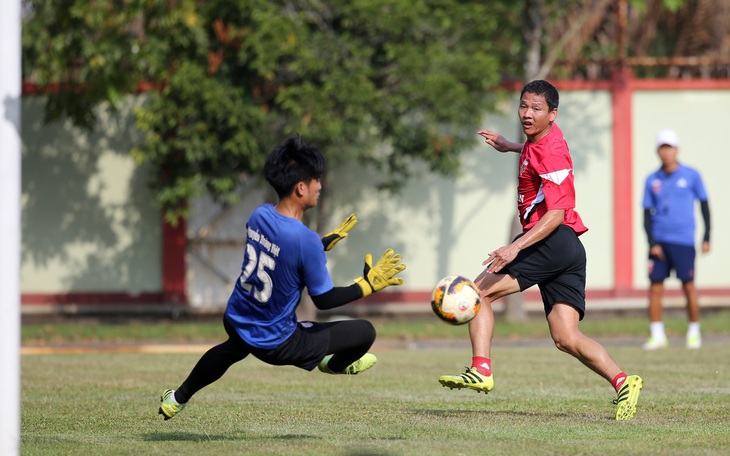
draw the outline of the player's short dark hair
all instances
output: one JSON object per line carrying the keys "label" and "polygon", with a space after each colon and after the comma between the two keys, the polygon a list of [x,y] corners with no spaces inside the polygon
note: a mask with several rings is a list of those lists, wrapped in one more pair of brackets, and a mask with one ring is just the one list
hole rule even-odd
{"label": "player's short dark hair", "polygon": [[273,149],[267,158],[264,167],[264,177],[274,189],[280,198],[290,195],[297,183],[304,181],[308,183],[313,179],[321,179],[326,169],[326,159],[316,147],[307,145],[298,134],[295,136],[287,139]]}
{"label": "player's short dark hair", "polygon": [[526,93],[544,96],[550,112],[558,108],[559,102],[559,95],[557,89],[550,83],[544,80],[535,80],[528,83],[523,87],[520,98]]}

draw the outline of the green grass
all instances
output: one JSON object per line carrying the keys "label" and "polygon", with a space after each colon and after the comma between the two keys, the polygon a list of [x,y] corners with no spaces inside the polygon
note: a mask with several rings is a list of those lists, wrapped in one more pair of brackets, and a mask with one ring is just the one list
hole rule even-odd
{"label": "green grass", "polygon": [[[374,350],[380,360],[374,368],[358,377],[330,376],[289,367],[272,367],[250,358],[232,367],[222,379],[197,394],[183,413],[166,423],[156,413],[161,390],[179,385],[200,356],[196,354],[171,354],[107,353],[28,355],[22,356],[21,451],[22,455],[222,455],[229,454],[394,455],[495,454],[518,455],[596,455],[607,454],[715,455],[730,449],[730,381],[730,357],[724,337],[730,325],[715,333],[701,350],[689,352],[678,344],[661,351],[645,352],[633,343],[598,335],[624,370],[642,375],[645,384],[635,421],[614,422],[611,385],[550,344],[544,321],[524,324],[495,338],[494,361],[496,388],[488,395],[442,388],[437,381],[438,375],[458,372],[471,360],[464,329],[438,324],[424,336],[419,324],[430,328],[428,320],[408,324],[391,322],[377,325],[380,334]],[[159,325],[116,325],[88,332],[83,340],[129,340]],[[23,327],[23,342],[50,340],[69,342],[60,327],[29,338],[27,325]],[[599,334],[608,327],[621,326],[621,319],[596,321]],[[618,331],[621,336],[646,335],[646,322],[636,321],[640,334]],[[169,323],[162,326],[174,333],[189,323]],[[541,341],[516,344],[509,340],[536,337]],[[220,339],[220,335],[202,332],[194,337]],[[683,333],[683,322],[678,318],[675,336]],[[707,335],[712,325],[709,320],[702,325]],[[156,341],[161,337],[152,333],[148,340]],[[444,328],[455,333],[443,336]]]}
{"label": "green grass", "polygon": [[[189,321],[155,320],[111,322],[88,320],[79,320],[63,322],[24,324],[21,331],[22,342],[27,345],[42,345],[64,343],[164,342],[198,343],[219,340],[225,336],[220,318],[203,321]],[[406,340],[445,339],[465,339],[466,327],[457,327],[444,324],[430,315],[405,318],[372,318],[380,338]],[[594,337],[648,337],[648,322],[646,317],[600,317],[588,316],[581,324],[582,331]],[[549,336],[544,318],[534,318],[529,321],[520,323],[497,322],[495,329],[495,339],[545,338]],[[703,314],[702,331],[705,335],[730,335],[730,310]],[[664,319],[669,336],[681,336],[686,330],[686,318],[681,315],[672,315]]]}
{"label": "green grass", "polygon": [[615,358],[628,370],[643,375],[645,386],[636,420],[628,422],[613,421],[612,390],[606,382],[554,348],[542,346],[500,348],[494,356],[497,386],[490,395],[442,388],[435,380],[440,374],[459,371],[470,355],[466,349],[409,350],[405,349],[378,349],[379,364],[359,377],[332,376],[285,367],[271,367],[251,358],[235,366],[219,381],[200,392],[181,415],[166,423],[156,414],[159,394],[166,387],[176,387],[196,361],[197,355],[96,354],[23,356],[22,363],[22,455],[135,455],[158,454],[199,455],[243,454],[388,454],[397,455],[488,454],[562,455],[599,454],[716,454],[729,448],[730,390],[727,380],[730,370],[725,346],[714,344],[690,355],[681,347],[648,353],[634,347],[608,346]]}

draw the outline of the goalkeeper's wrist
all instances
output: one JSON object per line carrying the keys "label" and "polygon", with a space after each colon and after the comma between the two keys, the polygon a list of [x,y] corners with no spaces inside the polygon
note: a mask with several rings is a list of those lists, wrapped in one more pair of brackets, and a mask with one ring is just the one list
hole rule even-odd
{"label": "goalkeeper's wrist", "polygon": [[359,277],[354,280],[357,285],[361,288],[363,294],[362,297],[365,297],[373,293],[373,289],[369,282],[363,277]]}

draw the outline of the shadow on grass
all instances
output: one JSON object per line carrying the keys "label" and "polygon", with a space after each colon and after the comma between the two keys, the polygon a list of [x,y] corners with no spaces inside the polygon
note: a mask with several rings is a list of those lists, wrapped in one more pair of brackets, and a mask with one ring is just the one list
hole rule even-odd
{"label": "shadow on grass", "polygon": [[306,439],[321,440],[321,437],[314,436],[310,435],[296,434],[284,434],[286,435],[281,435],[269,437],[266,438],[271,438],[281,440],[297,440],[302,439],[302,440]]}
{"label": "shadow on grass", "polygon": [[151,442],[172,441],[187,441],[191,442],[212,441],[240,440],[240,437],[228,435],[216,435],[180,432],[154,432],[152,433],[142,434],[142,440]]}
{"label": "shadow on grass", "polygon": [[591,414],[576,414],[560,412],[556,412],[552,413],[548,412],[528,411],[502,410],[440,410],[417,409],[410,411],[415,414],[433,416],[441,418],[450,418],[462,416],[489,415],[497,415],[521,417],[535,417],[558,418],[564,418],[587,417]]}
{"label": "shadow on grass", "polygon": [[[244,436],[199,434],[200,433],[172,432],[155,432],[142,435],[142,440],[156,442],[165,441],[187,441],[191,442],[214,441],[225,441],[240,440],[244,439],[249,440],[264,439],[257,437],[248,439]],[[321,438],[316,436],[300,434],[282,434],[284,435],[266,436],[265,439],[288,440],[304,440],[308,439],[315,440],[321,440]]]}

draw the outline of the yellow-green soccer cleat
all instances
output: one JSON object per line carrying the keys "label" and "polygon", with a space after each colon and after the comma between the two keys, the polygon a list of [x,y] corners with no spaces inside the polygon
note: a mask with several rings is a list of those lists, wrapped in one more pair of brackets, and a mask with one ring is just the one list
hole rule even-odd
{"label": "yellow-green soccer cleat", "polygon": [[701,338],[700,334],[694,334],[690,335],[686,335],[686,347],[689,349],[697,349],[701,348],[702,345]]}
{"label": "yellow-green soccer cleat", "polygon": [[171,389],[166,389],[162,394],[161,399],[161,404],[158,413],[163,415],[165,421],[169,420],[179,413],[185,408],[186,404],[180,404],[173,399],[173,394],[175,391]]}
{"label": "yellow-green soccer cleat", "polygon": [[643,384],[642,378],[636,375],[632,375],[627,377],[617,394],[617,397],[612,401],[616,406],[616,420],[629,420],[633,418],[636,410],[638,400]]}
{"label": "yellow-green soccer cleat", "polygon": [[340,372],[335,372],[329,369],[328,364],[329,360],[333,357],[330,355],[326,356],[320,363],[318,367],[321,372],[338,375],[336,374],[356,375],[372,367],[376,364],[377,360],[376,356],[370,353],[367,353],[358,360],[346,367],[344,371]]}
{"label": "yellow-green soccer cleat", "polygon": [[642,348],[645,350],[654,350],[666,348],[668,345],[668,341],[666,337],[660,338],[656,338],[652,336],[643,344]]}
{"label": "yellow-green soccer cleat", "polygon": [[446,375],[439,377],[439,382],[445,387],[461,389],[462,388],[468,388],[480,392],[488,393],[494,388],[494,381],[492,375],[487,376],[480,374],[476,369],[468,368],[467,366],[465,373],[454,375]]}

